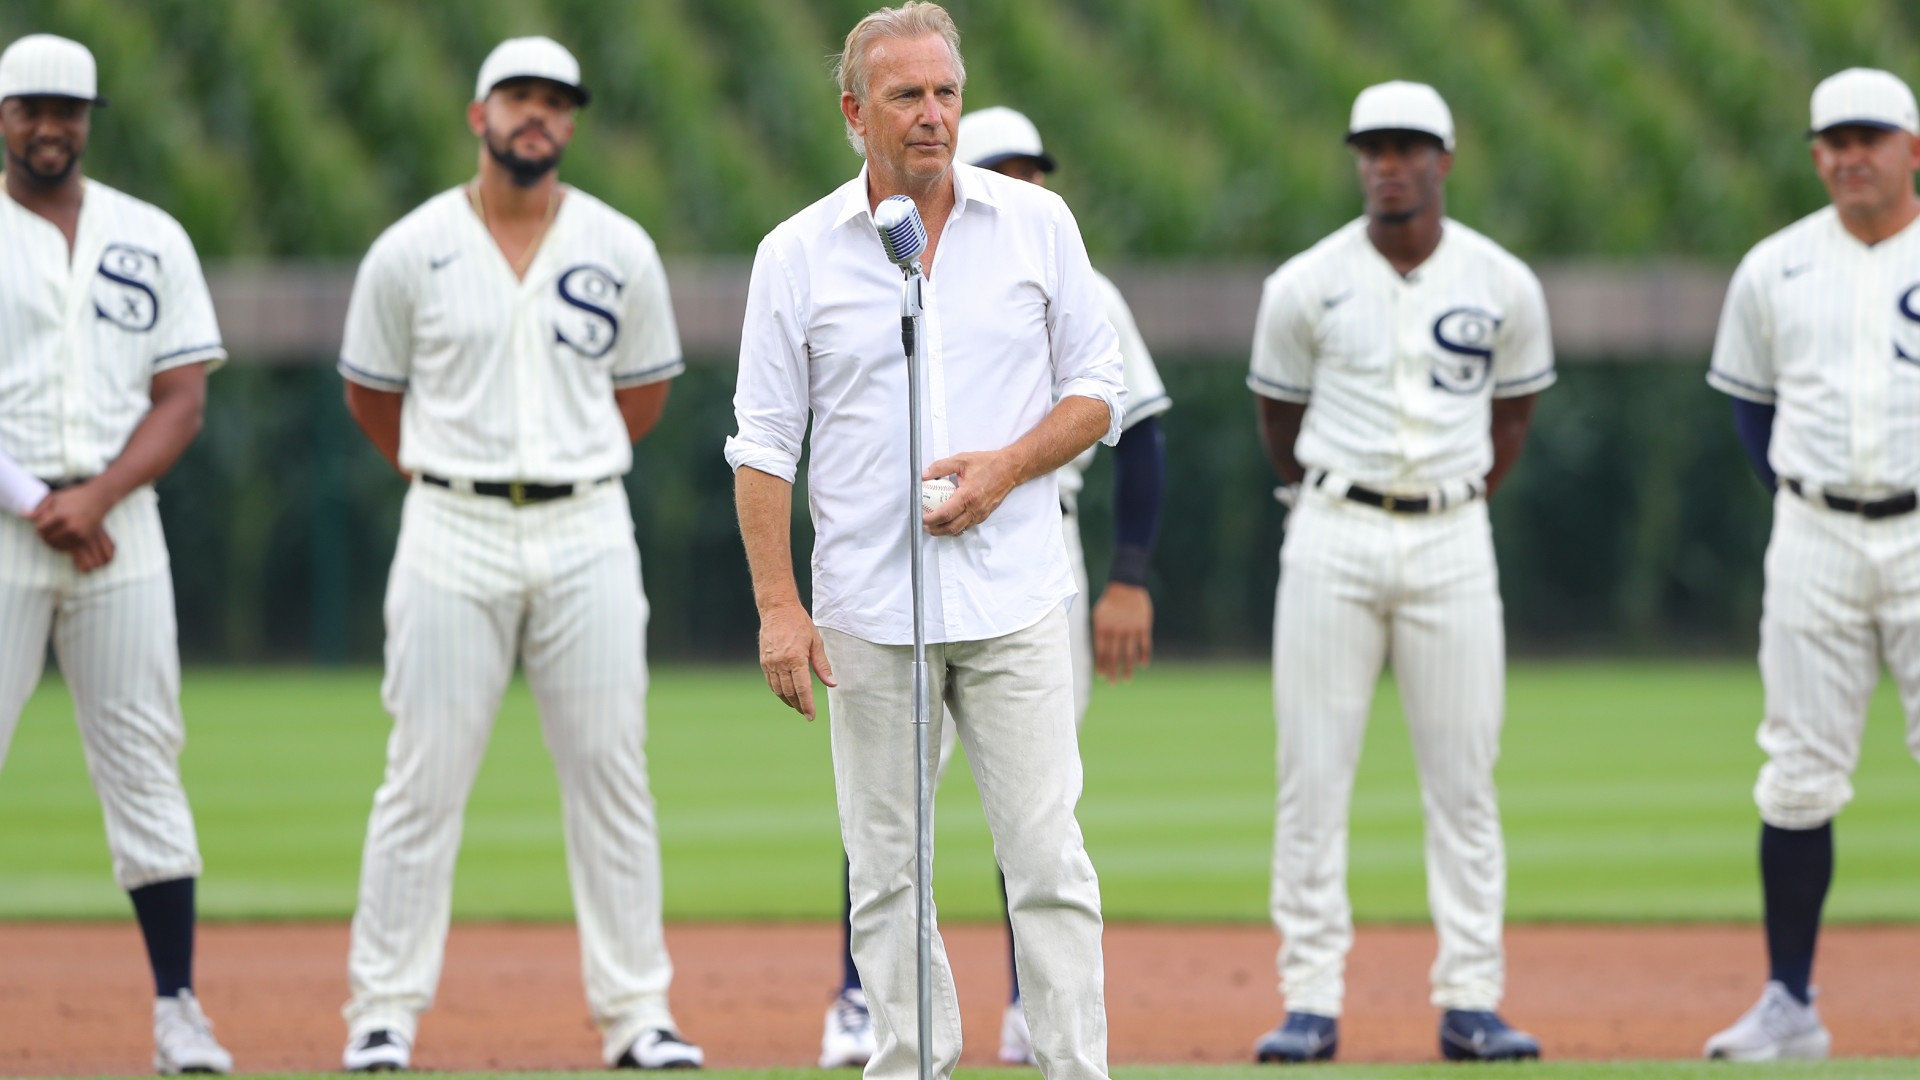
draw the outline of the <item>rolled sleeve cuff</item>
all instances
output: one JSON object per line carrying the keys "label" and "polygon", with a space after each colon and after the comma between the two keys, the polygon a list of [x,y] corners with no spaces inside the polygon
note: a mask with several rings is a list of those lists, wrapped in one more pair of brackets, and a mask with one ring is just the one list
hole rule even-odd
{"label": "rolled sleeve cuff", "polygon": [[1311,398],[1311,389],[1306,387],[1298,387],[1265,378],[1256,373],[1250,373],[1246,381],[1248,387],[1255,393],[1264,397],[1300,404],[1308,403]]}
{"label": "rolled sleeve cuff", "polygon": [[343,357],[338,361],[337,370],[347,380],[375,390],[389,392],[404,392],[408,387],[408,380],[375,373],[356,366]]}
{"label": "rolled sleeve cuff", "polygon": [[1109,446],[1116,445],[1124,428],[1125,412],[1123,405],[1123,391],[1104,381],[1090,378],[1078,378],[1069,381],[1060,391],[1061,400],[1071,397],[1084,397],[1094,399],[1106,405],[1109,415],[1108,430],[1099,441]]}
{"label": "rolled sleeve cuff", "polygon": [[1711,387],[1731,396],[1763,405],[1773,405],[1777,403],[1777,393],[1772,389],[1741,380],[1716,369],[1710,369],[1707,375],[1707,382]]}
{"label": "rolled sleeve cuff", "polygon": [[610,377],[614,389],[629,389],[674,378],[684,373],[686,366],[682,358],[676,358],[672,361],[639,371],[622,373],[615,373]]}
{"label": "rolled sleeve cuff", "polygon": [[731,469],[737,472],[742,467],[750,467],[793,484],[797,473],[798,456],[791,452],[750,442],[738,437],[728,437],[725,443],[725,457]]}

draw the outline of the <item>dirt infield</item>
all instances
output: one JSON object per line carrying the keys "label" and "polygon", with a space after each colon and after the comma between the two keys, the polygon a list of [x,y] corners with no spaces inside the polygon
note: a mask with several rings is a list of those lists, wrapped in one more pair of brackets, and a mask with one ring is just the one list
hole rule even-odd
{"label": "dirt infield", "polygon": [[[1509,1018],[1540,1035],[1550,1058],[1691,1058],[1706,1037],[1750,1004],[1759,989],[1761,942],[1757,928],[1516,927],[1510,930]],[[150,1069],[149,988],[136,928],[130,924],[0,924],[0,1074],[138,1074]],[[1277,1020],[1272,933],[1264,928],[1118,925],[1106,934],[1113,1063],[1226,1063],[1246,1061],[1254,1038]],[[598,1046],[583,1006],[575,933],[567,926],[461,925],[452,932],[439,1002],[423,1024],[415,1066],[440,1070],[594,1068]],[[677,970],[672,1002],[686,1036],[705,1045],[710,1067],[811,1066],[837,971],[837,930],[829,925],[670,925],[668,935]],[[202,998],[243,1072],[322,1071],[338,1068],[347,930],[338,924],[204,926],[197,979]],[[1823,1011],[1839,1053],[1851,1056],[1920,1056],[1920,1026],[1915,1013],[1920,927],[1832,929],[1823,938],[1819,968]],[[1343,1061],[1406,1061],[1433,1058],[1434,1012],[1426,1005],[1425,978],[1435,945],[1426,928],[1362,929],[1350,966]],[[963,1000],[968,1064],[991,1064],[1005,992],[1004,943],[995,927],[963,926],[944,930]]]}

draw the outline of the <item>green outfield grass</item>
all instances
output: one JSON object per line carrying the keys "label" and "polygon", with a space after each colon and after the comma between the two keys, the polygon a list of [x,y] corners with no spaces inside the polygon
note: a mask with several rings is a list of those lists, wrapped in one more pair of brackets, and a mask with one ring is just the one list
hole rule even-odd
{"label": "green outfield grass", "polygon": [[[1757,918],[1754,728],[1761,696],[1751,663],[1531,663],[1515,665],[1500,782],[1509,841],[1511,916],[1517,920],[1741,920]],[[1084,736],[1088,786],[1081,815],[1112,920],[1260,921],[1265,917],[1274,781],[1268,675],[1260,665],[1159,665],[1129,688],[1099,688]],[[388,721],[379,707],[377,671],[196,669],[184,679],[190,741],[182,762],[207,864],[201,907],[210,918],[344,917],[351,912],[367,809],[380,776]],[[651,767],[664,835],[667,911],[673,919],[818,919],[838,917],[840,863],[824,721],[810,726],[777,705],[752,667],[659,669],[651,701]],[[114,884],[65,689],[50,677],[27,706],[0,780],[0,917],[122,917],[127,903]],[[464,918],[551,919],[569,915],[556,785],[526,688],[516,683],[501,714],[468,815],[454,908]],[[1895,695],[1886,687],[1873,703],[1853,804],[1840,821],[1834,921],[1910,920],[1920,916],[1920,867],[1912,838],[1920,813],[1920,769],[1907,754]],[[1425,919],[1420,800],[1398,703],[1388,683],[1379,698],[1356,791],[1352,831],[1352,894],[1360,919]],[[996,917],[990,844],[970,780],[957,768],[940,795],[937,875],[941,914],[950,920]]]}

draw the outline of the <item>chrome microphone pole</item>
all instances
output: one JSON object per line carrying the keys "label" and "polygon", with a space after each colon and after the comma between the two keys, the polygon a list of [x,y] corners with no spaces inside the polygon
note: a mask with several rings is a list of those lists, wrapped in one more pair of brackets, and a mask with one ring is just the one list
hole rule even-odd
{"label": "chrome microphone pole", "polygon": [[932,780],[929,757],[930,703],[924,627],[924,527],[922,521],[922,411],[921,332],[923,272],[919,257],[928,239],[915,204],[907,196],[895,195],[881,201],[874,211],[874,222],[887,258],[902,270],[901,328],[908,378],[910,480],[906,520],[910,565],[913,639],[911,718],[915,733],[916,923],[917,1022],[920,1080],[932,1080],[932,833]]}

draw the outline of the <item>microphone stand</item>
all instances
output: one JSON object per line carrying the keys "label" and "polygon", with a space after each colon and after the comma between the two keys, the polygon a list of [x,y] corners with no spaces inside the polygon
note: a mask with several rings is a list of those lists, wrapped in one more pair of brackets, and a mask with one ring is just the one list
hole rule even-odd
{"label": "microphone stand", "polygon": [[932,1080],[931,1030],[932,1022],[931,952],[932,932],[932,891],[931,778],[929,774],[928,738],[930,707],[924,624],[924,527],[922,523],[921,483],[922,453],[920,320],[923,313],[922,292],[924,277],[918,258],[902,269],[901,329],[908,374],[910,466],[908,530],[912,603],[913,647],[911,706],[914,730],[915,783],[917,950],[919,1080]]}

